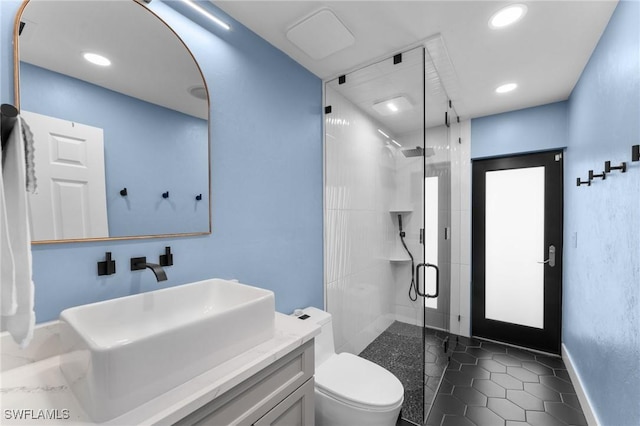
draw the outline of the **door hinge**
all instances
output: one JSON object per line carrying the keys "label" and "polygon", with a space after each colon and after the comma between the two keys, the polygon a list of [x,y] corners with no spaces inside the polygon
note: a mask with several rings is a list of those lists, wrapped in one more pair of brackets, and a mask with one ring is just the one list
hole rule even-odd
{"label": "door hinge", "polygon": [[420,228],[420,232],[419,241],[420,244],[424,244],[424,228]]}
{"label": "door hinge", "polygon": [[457,315],[459,316],[457,318],[459,323],[461,320],[461,315]]}
{"label": "door hinge", "polygon": [[562,160],[562,153],[558,153],[560,154],[556,154],[555,157],[555,161],[558,162],[561,160]]}

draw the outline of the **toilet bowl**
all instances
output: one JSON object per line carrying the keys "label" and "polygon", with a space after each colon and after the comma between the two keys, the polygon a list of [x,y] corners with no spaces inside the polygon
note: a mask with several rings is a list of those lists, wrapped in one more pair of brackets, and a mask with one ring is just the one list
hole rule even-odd
{"label": "toilet bowl", "polygon": [[316,308],[311,307],[302,310],[301,320],[312,321],[321,326],[321,332],[315,339],[315,426],[351,426],[356,425],[379,426],[395,426],[404,398],[404,390],[400,381],[389,371],[374,363],[352,354],[347,353],[335,354],[331,314]]}

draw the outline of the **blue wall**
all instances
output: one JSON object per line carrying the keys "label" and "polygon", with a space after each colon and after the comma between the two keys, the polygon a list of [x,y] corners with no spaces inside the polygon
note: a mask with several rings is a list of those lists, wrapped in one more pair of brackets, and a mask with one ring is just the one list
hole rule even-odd
{"label": "blue wall", "polygon": [[[281,52],[205,1],[201,5],[214,11],[233,25],[229,32],[212,28],[205,30],[163,3],[155,0],[149,6],[174,28],[193,52],[204,73],[211,96],[212,235],[198,237],[73,244],[37,245],[33,247],[37,322],[55,319],[62,309],[72,306],[194,281],[211,277],[236,278],[242,282],[273,290],[276,295],[276,309],[287,313],[300,306],[323,306],[322,165],[322,82]],[[2,62],[0,101],[13,104],[12,35],[14,18],[21,1],[3,0],[0,4],[0,58]],[[150,271],[130,272],[127,267],[130,256],[146,256],[153,260],[162,253],[165,245],[172,245],[175,265],[166,269],[169,281],[158,284]],[[110,277],[97,277],[96,262],[103,259],[105,251],[111,251],[118,263],[118,273]]]}
{"label": "blue wall", "polygon": [[[207,121],[121,94],[74,78],[21,62],[20,69],[20,108],[24,110],[104,129],[105,171],[109,233],[111,237],[209,231],[208,196],[208,125]],[[126,186],[128,197],[120,196],[119,191]],[[203,202],[196,202],[195,195],[203,193]],[[161,194],[170,191],[169,199],[162,199]]]}
{"label": "blue wall", "polygon": [[[598,417],[603,425],[640,425],[640,163],[631,163],[631,146],[640,142],[640,1],[620,1],[608,25],[569,100],[569,147],[566,154],[565,183],[565,217],[564,324],[563,340],[574,361]],[[597,181],[590,187],[575,187],[576,177],[586,178],[589,169],[601,172],[607,159],[616,165],[624,161],[630,165],[628,173],[612,172],[605,181]]]}
{"label": "blue wall", "polygon": [[566,148],[568,142],[567,131],[567,102],[558,102],[556,103],[473,119],[471,127],[471,159],[477,159],[504,155]]}
{"label": "blue wall", "polygon": [[[565,192],[563,306],[563,341],[600,423],[604,425],[640,425],[640,243],[640,163],[631,163],[631,146],[640,142],[640,2],[623,0],[618,5],[599,43],[568,101],[472,120],[472,159],[565,147]],[[586,179],[590,168],[599,173],[608,159],[615,165],[625,161],[630,166],[627,173],[612,172],[605,181],[595,181],[591,187],[576,187],[576,177]]]}

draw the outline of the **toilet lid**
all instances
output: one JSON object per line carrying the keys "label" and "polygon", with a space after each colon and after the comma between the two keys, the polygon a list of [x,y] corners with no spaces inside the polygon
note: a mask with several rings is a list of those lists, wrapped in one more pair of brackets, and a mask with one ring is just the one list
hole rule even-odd
{"label": "toilet lid", "polygon": [[316,368],[315,377],[315,383],[318,390],[347,404],[366,408],[381,409],[396,407],[403,401],[404,390],[400,381],[391,373],[377,364],[348,353],[342,353],[332,357]]}

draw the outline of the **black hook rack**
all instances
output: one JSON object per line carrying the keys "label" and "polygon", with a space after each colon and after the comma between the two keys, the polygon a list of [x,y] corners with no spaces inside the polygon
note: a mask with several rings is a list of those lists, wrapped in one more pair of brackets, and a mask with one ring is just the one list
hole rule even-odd
{"label": "black hook rack", "polygon": [[169,191],[165,191],[167,192],[162,193],[162,197],[166,199],[167,198],[169,198]]}
{"label": "black hook rack", "polygon": [[171,247],[167,246],[166,248],[165,246],[165,254],[160,256],[159,261],[160,266],[172,266],[173,264],[173,255],[171,252]]}
{"label": "black hook rack", "polygon": [[606,178],[606,173],[602,172],[601,174],[594,174],[593,170],[589,170],[589,181],[591,181],[595,178],[600,178],[603,180],[607,179]]}
{"label": "black hook rack", "polygon": [[119,192],[122,197],[123,195],[123,197],[128,195],[128,192],[126,187],[124,188]]}
{"label": "black hook rack", "polygon": [[111,275],[116,273],[116,262],[112,258],[112,252],[105,252],[105,261],[97,262],[98,276]]}
{"label": "black hook rack", "polygon": [[591,186],[591,180],[581,181],[581,179],[579,178],[577,178],[577,186],[585,185],[586,184],[587,186]]}
{"label": "black hook rack", "polygon": [[201,201],[202,199],[202,194],[198,194],[195,198],[197,201]]}
{"label": "black hook rack", "polygon": [[605,173],[609,173],[612,171],[617,170],[621,170],[622,173],[625,173],[627,169],[626,164],[626,162],[622,162],[619,166],[611,166],[611,162],[610,161],[606,161],[604,165],[604,171]]}
{"label": "black hook rack", "polygon": [[632,147],[632,160],[633,162],[637,162],[640,161],[640,145],[635,145],[633,146]]}

